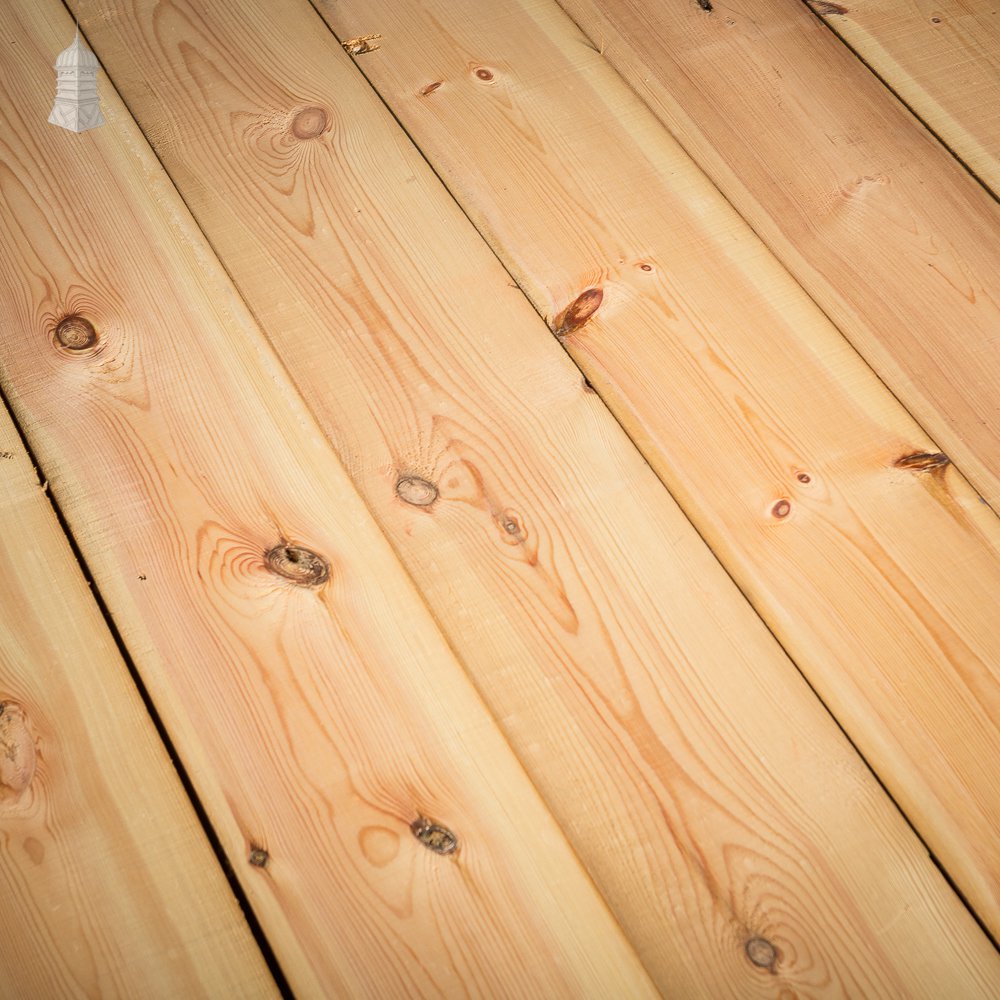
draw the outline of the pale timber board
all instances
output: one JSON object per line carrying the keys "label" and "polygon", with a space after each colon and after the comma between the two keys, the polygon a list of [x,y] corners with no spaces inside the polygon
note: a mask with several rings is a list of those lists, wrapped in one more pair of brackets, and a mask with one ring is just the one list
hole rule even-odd
{"label": "pale timber board", "polygon": [[565,345],[888,787],[995,934],[1000,930],[1000,646],[1000,523],[820,311],[554,3],[507,0],[484,17],[479,0],[338,0],[319,9],[343,39],[389,24],[380,50],[357,61],[550,325],[587,289],[599,289],[604,297],[587,323],[563,336]]}
{"label": "pale timber board", "polygon": [[277,997],[277,989],[105,623],[5,407],[0,403],[0,919],[0,995],[21,1000],[79,997]]}
{"label": "pale timber board", "polygon": [[[45,124],[50,57],[73,31],[65,10],[55,2],[27,5],[4,19],[0,145],[0,369],[10,400],[293,990],[300,996],[653,996],[645,972],[437,629],[413,587],[117,97],[104,87],[105,127],[77,136]],[[299,586],[273,572],[263,554],[281,542],[304,546],[327,561],[329,580]],[[448,826],[459,840],[453,854],[435,854],[410,832],[419,817]],[[57,325],[65,315],[80,315],[96,329],[96,342],[75,352],[59,346]]]}
{"label": "pale timber board", "polygon": [[[973,992],[995,989],[995,957],[793,668],[564,353],[316,17],[303,3],[248,7],[240,18],[182,3],[165,10],[141,3],[125,18],[107,6],[80,13],[99,53],[195,214],[353,473],[361,489],[655,978],[668,994],[684,996],[770,996],[776,982],[807,991],[822,981],[852,992],[931,992],[954,980]],[[394,493],[399,475],[418,474],[440,492],[427,508],[408,505]],[[745,947],[774,947],[774,975],[750,962]]]}
{"label": "pale timber board", "polygon": [[810,5],[829,25],[990,189],[1000,196],[1000,6],[993,0],[858,0],[836,5],[817,0]]}
{"label": "pale timber board", "polygon": [[995,507],[1000,501],[1000,306],[996,277],[1000,270],[1000,208],[991,196],[800,0],[760,0],[745,11],[719,6],[709,14],[693,2],[667,5],[645,0],[624,4],[590,0],[560,0],[592,42],[635,89],[977,489]]}

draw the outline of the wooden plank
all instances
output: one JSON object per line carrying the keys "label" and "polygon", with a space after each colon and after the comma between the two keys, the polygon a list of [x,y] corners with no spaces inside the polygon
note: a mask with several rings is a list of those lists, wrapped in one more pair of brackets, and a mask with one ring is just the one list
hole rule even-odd
{"label": "wooden plank", "polygon": [[603,298],[588,323],[560,338],[687,512],[984,918],[1000,936],[1000,790],[995,775],[1000,756],[1000,638],[995,605],[1000,589],[1000,523],[879,381],[595,50],[580,43],[578,31],[554,4],[526,0],[495,5],[486,19],[477,0],[336,0],[321,11],[343,39],[392,23],[379,52],[358,63],[551,325],[586,288],[600,288]]}
{"label": "wooden plank", "polygon": [[0,688],[0,936],[0,993],[6,997],[277,997],[274,983],[92,596],[5,407],[0,403]]}
{"label": "wooden plank", "polygon": [[1000,206],[799,0],[760,0],[748,14],[722,6],[705,12],[695,0],[670,6],[639,0],[622,5],[595,0],[559,0],[609,61],[628,81],[992,506],[1000,506],[1000,302],[995,279],[1000,270]]}
{"label": "wooden plank", "polygon": [[64,8],[53,2],[22,7],[4,19],[0,185],[0,358],[5,386],[104,595],[293,988],[300,995],[652,996],[647,976],[431,619],[425,607],[227,280],[120,101],[105,88],[106,127],[78,136],[46,125],[51,56],[73,32]]}
{"label": "wooden plank", "polygon": [[257,5],[237,19],[195,4],[137,5],[126,18],[109,6],[80,12],[115,80],[351,469],[359,485],[661,988],[679,996],[769,996],[775,985],[809,992],[819,966],[861,993],[928,992],[957,980],[974,992],[996,988],[996,958],[943,890],[937,875],[799,677],[573,366],[312,12],[299,2]]}
{"label": "wooden plank", "polygon": [[1000,195],[1000,116],[996,113],[1000,100],[1000,18],[995,4],[970,0],[855,0],[846,4],[807,0],[814,11],[864,60],[993,192]]}

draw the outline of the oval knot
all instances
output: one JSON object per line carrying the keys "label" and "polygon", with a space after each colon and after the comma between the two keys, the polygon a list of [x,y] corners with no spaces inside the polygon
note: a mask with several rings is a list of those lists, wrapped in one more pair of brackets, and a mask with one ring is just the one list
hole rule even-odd
{"label": "oval knot", "polygon": [[0,800],[18,798],[28,787],[34,778],[37,762],[36,742],[21,704],[12,701],[0,702]]}
{"label": "oval knot", "polygon": [[97,334],[92,322],[77,314],[73,314],[62,319],[55,328],[55,340],[64,348],[71,351],[82,351],[92,347],[97,341]]}
{"label": "oval knot", "polygon": [[297,139],[308,140],[318,138],[327,130],[329,120],[326,110],[318,106],[311,106],[302,109],[296,113],[291,122],[291,132]]}
{"label": "oval knot", "polygon": [[773,944],[765,938],[756,936],[749,939],[745,945],[745,952],[750,962],[756,967],[772,970],[778,958],[777,950]]}
{"label": "oval knot", "polygon": [[448,829],[433,823],[423,817],[418,817],[411,825],[411,832],[424,846],[435,853],[443,855],[449,855],[457,851],[458,843],[456,836]]}
{"label": "oval knot", "polygon": [[555,318],[552,325],[554,336],[563,337],[578,330],[587,322],[600,306],[603,300],[603,290],[597,286],[587,289],[582,293],[561,312]]}
{"label": "oval knot", "polygon": [[303,547],[282,542],[264,554],[268,569],[300,586],[319,586],[329,579],[329,565],[326,560],[313,551]]}
{"label": "oval knot", "polygon": [[396,492],[400,499],[411,505],[424,507],[432,505],[438,497],[439,493],[437,486],[429,481],[420,477],[411,475],[403,475],[398,480],[396,486]]}
{"label": "oval knot", "polygon": [[940,452],[935,453],[925,452],[913,452],[897,459],[893,464],[898,468],[916,472],[935,472],[946,467],[950,464],[950,459],[944,454]]}

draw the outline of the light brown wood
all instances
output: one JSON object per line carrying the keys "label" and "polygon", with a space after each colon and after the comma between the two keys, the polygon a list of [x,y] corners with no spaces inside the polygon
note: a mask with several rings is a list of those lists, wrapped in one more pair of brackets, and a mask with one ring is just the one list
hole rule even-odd
{"label": "light brown wood", "polygon": [[838,5],[816,0],[809,5],[907,104],[995,194],[1000,194],[1000,79],[1000,9],[988,0],[857,0]]}
{"label": "light brown wood", "polygon": [[809,991],[819,983],[841,983],[848,992],[926,994],[958,980],[973,993],[994,988],[996,959],[795,671],[608,414],[342,52],[303,3],[260,6],[244,19],[193,4],[138,5],[122,17],[111,4],[80,12],[105,65],[348,465],[367,499],[661,988],[678,996],[766,996],[781,988]]}
{"label": "light brown wood", "polygon": [[0,868],[0,995],[21,1000],[73,997],[277,997],[276,987],[92,596],[5,407],[0,403]]}
{"label": "light brown wood", "polygon": [[607,60],[623,75],[978,490],[996,509],[1000,502],[1000,352],[996,349],[1000,315],[996,276],[1000,271],[1000,207],[800,0],[762,0],[746,11],[723,6],[706,13],[695,1],[666,5],[640,0],[622,4],[593,0],[560,0]]}
{"label": "light brown wood", "polygon": [[653,996],[646,974],[461,669],[321,434],[312,422],[120,101],[104,87],[105,127],[77,136],[44,124],[48,55],[73,28],[61,4],[23,6],[5,18],[0,115],[11,126],[0,133],[0,369],[10,399],[294,990],[300,996]]}
{"label": "light brown wood", "polygon": [[506,2],[484,19],[478,0],[338,0],[320,8],[338,35],[393,22],[380,55],[358,63],[551,325],[587,289],[600,289],[601,301],[587,322],[560,338],[734,577],[860,748],[983,918],[1000,935],[1000,782],[1000,634],[995,603],[1000,590],[1000,523],[909,416],[635,96],[553,3]]}

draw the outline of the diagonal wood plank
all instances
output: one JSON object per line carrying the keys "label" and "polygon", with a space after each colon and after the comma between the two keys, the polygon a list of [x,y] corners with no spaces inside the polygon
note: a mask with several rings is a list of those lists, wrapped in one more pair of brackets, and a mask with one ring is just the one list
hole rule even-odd
{"label": "diagonal wood plank", "polygon": [[55,2],[21,7],[4,19],[0,93],[0,371],[15,410],[292,986],[301,996],[571,996],[654,995],[644,971],[443,639],[410,582],[206,246],[130,117],[113,94],[105,93],[106,127],[78,136],[46,125],[50,56],[73,31],[65,9]]}
{"label": "diagonal wood plank", "polygon": [[338,0],[319,9],[342,38],[391,23],[379,53],[357,61],[554,329],[569,303],[597,288],[602,300],[587,322],[560,338],[747,594],[873,765],[983,918],[1000,935],[1000,780],[1000,638],[995,605],[1000,589],[1000,523],[711,185],[555,4],[525,0],[494,5],[486,18],[477,0]]}
{"label": "diagonal wood plank", "polygon": [[938,878],[793,669],[572,365],[322,26],[302,3],[242,7],[240,18],[193,4],[79,7],[85,27],[182,192],[346,460],[358,483],[661,987],[682,996],[769,996],[776,982],[808,991],[826,977],[853,992],[929,992],[949,981],[989,993],[996,969],[993,953],[941,890]]}
{"label": "diagonal wood plank", "polygon": [[857,0],[843,4],[806,0],[812,8],[907,104],[995,194],[1000,195],[1000,50],[1000,10],[995,3],[970,0]]}
{"label": "diagonal wood plank", "polygon": [[277,997],[275,985],[92,596],[5,407],[0,402],[0,899],[0,995],[25,1000],[58,997]]}
{"label": "diagonal wood plank", "polygon": [[744,11],[723,5],[706,12],[694,1],[665,5],[639,0],[624,5],[595,0],[559,0],[607,59],[628,81],[986,499],[1000,505],[1000,299],[995,278],[1000,269],[1000,207],[800,0],[760,0]]}

